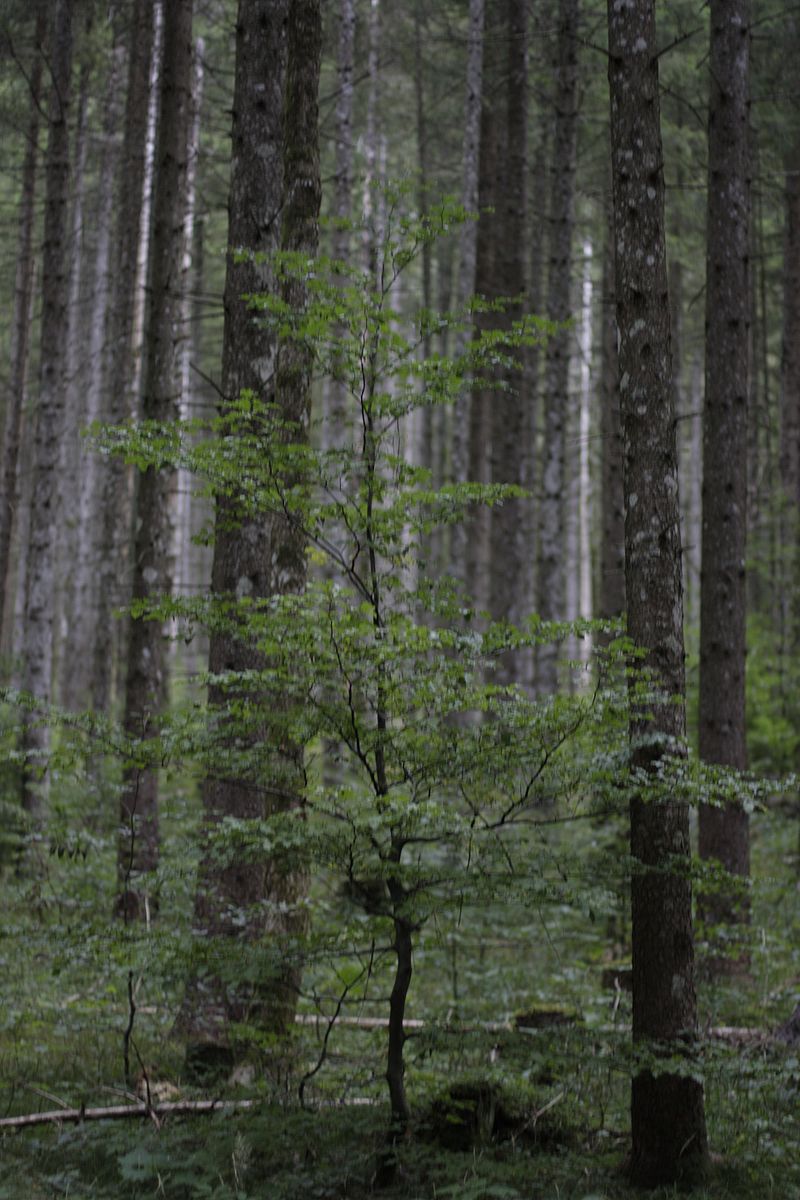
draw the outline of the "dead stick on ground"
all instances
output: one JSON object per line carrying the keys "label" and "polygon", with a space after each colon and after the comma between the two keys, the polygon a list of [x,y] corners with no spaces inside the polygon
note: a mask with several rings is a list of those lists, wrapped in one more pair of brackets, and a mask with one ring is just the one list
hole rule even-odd
{"label": "dead stick on ground", "polygon": [[167,1102],[151,1106],[129,1104],[91,1108],[63,1109],[0,1119],[0,1128],[20,1128],[49,1123],[80,1122],[86,1120],[124,1119],[132,1117],[149,1118],[180,1114],[207,1114],[222,1110],[252,1108],[262,1102],[254,1100],[226,1101],[217,1100]]}

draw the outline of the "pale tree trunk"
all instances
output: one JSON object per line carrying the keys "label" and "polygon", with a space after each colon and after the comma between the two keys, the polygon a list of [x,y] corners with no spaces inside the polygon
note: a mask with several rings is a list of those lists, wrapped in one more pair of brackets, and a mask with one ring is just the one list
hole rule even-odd
{"label": "pale tree trunk", "polygon": [[[85,308],[89,251],[85,236],[85,207],[87,200],[88,109],[91,75],[89,56],[83,53],[79,73],[71,180],[72,204],[68,242],[68,273],[67,322],[64,372],[66,420],[60,449],[60,504],[64,517],[56,551],[53,689],[60,703],[70,706],[75,696],[68,673],[64,668],[63,657],[69,642],[71,619],[71,606],[78,541],[79,453],[80,447],[79,432],[84,422],[84,399],[89,373],[89,363],[85,352],[88,329]],[[91,15],[85,25],[85,38],[91,39],[92,25]]]}
{"label": "pale tree trunk", "polygon": [[[476,213],[478,208],[478,189],[481,113],[483,82],[483,54],[485,11],[485,0],[470,0],[466,91],[463,148],[462,204],[469,213]],[[455,483],[464,483],[468,479],[471,396],[465,388],[457,398],[453,411],[451,450],[452,478]],[[462,228],[459,241],[459,260],[456,303],[458,310],[463,312],[476,289],[477,220],[467,220]],[[466,584],[467,536],[468,522],[463,520],[452,527],[450,546],[450,571],[462,585]],[[458,337],[456,355],[463,353],[468,335],[466,331]]]}
{"label": "pale tree trunk", "polygon": [[[630,722],[631,766],[656,778],[666,759],[685,753],[685,692],[680,527],[664,216],[664,187],[654,0],[630,3],[608,0],[609,68],[615,235],[616,296],[624,467],[626,582],[629,636],[642,648],[658,694],[648,703],[636,699]],[[646,792],[631,800],[633,1007],[633,1040],[654,1055],[685,1054],[697,1029],[688,807],[678,796],[653,802]],[[636,1185],[654,1187],[679,1181],[691,1184],[705,1174],[708,1164],[702,1083],[691,1074],[658,1069],[656,1062],[636,1070],[632,1083],[631,1116],[632,1137],[631,1174]]]}
{"label": "pale tree trunk", "polygon": [[[706,365],[703,434],[703,523],[701,597],[699,715],[699,750],[702,761],[745,770],[746,764],[745,693],[746,615],[745,575],[747,480],[747,418],[749,363],[750,273],[749,73],[750,29],[749,0],[711,0],[706,307]],[[699,847],[701,858],[715,860],[731,875],[745,879],[749,873],[749,816],[739,803],[729,803],[721,807],[701,805],[699,816]],[[726,889],[703,897],[702,912],[707,921],[729,925],[749,921],[749,904],[746,896]],[[719,971],[736,964],[714,956],[712,964]],[[740,947],[736,962],[743,963]]]}
{"label": "pale tree trunk", "polygon": [[[35,427],[32,473],[33,485],[26,569],[25,622],[22,643],[22,685],[40,704],[48,704],[51,694],[56,550],[60,526],[58,473],[65,420],[64,368],[68,289],[66,254],[70,164],[68,123],[72,61],[72,26],[73,6],[71,0],[58,0],[53,15],[50,49],[51,91],[45,189],[45,211],[42,262],[42,303],[39,395]],[[22,804],[35,822],[41,821],[47,792],[47,758],[49,750],[49,727],[26,719],[23,727],[22,748],[29,758],[22,785]]]}
{"label": "pale tree trunk", "polygon": [[[104,520],[102,491],[103,463],[96,451],[86,444],[79,447],[77,467],[79,486],[77,543],[73,591],[70,602],[70,634],[63,651],[62,687],[66,707],[79,708],[90,702],[94,642],[99,624],[99,599],[96,582],[102,556],[101,535]],[[85,382],[82,424],[90,425],[102,418],[105,389],[108,385],[109,350],[107,317],[111,296],[111,238],[114,198],[114,177],[118,155],[116,141],[119,123],[121,86],[124,51],[120,43],[112,49],[104,108],[103,140],[98,174],[97,201],[93,222],[96,233],[88,340],[88,374]]]}
{"label": "pale tree trunk", "polygon": [[[187,168],[186,203],[183,225],[184,251],[182,293],[180,368],[181,383],[179,408],[181,421],[188,421],[195,413],[195,394],[192,363],[196,348],[193,323],[194,301],[193,292],[197,286],[196,265],[196,182],[200,145],[200,119],[202,100],[205,46],[202,37],[196,40]],[[193,513],[196,503],[192,474],[180,467],[177,472],[175,503],[173,560],[175,564],[173,591],[177,597],[191,591],[191,578]]]}
{"label": "pale tree trunk", "polygon": [[[580,341],[580,395],[578,433],[579,441],[578,464],[579,491],[578,514],[578,548],[579,552],[578,575],[578,615],[587,621],[592,618],[593,602],[591,545],[592,505],[592,489],[590,465],[593,346],[593,321],[592,242],[587,238],[583,245],[584,267],[582,286],[582,311]],[[591,656],[592,640],[588,634],[579,641],[576,658],[586,666]]]}
{"label": "pale tree trunk", "polygon": [[[287,61],[288,0],[239,0],[238,8],[229,205],[228,256],[225,287],[222,380],[223,408],[248,389],[266,406],[276,401],[277,337],[264,323],[254,322],[243,295],[275,293],[277,285],[269,255],[279,247],[281,209],[283,201],[283,108]],[[261,857],[222,866],[214,852],[214,838],[225,818],[262,819],[281,805],[287,790],[257,769],[235,775],[223,768],[210,772],[203,785],[204,827],[202,855],[195,898],[194,926],[213,938],[258,940],[268,933],[280,934],[279,904],[264,905],[280,878]],[[217,496],[212,591],[219,600],[246,595],[256,602],[276,593],[277,583],[272,566],[274,552],[288,531],[276,515],[240,513],[231,497]],[[259,1013],[267,989],[239,981],[234,985],[214,975],[189,981],[178,1024],[187,1041],[187,1063],[197,1075],[233,1062],[234,1053],[229,1034],[229,1024],[257,1015],[269,1023],[270,1013]],[[251,640],[228,629],[214,629],[210,637],[209,671],[216,676],[262,670],[266,662]],[[222,751],[237,738],[253,749],[269,737],[265,723],[243,731],[227,712],[237,688],[234,681],[211,684],[208,696],[215,735]],[[284,996],[272,1008],[279,1021],[291,1011]],[[238,260],[233,251],[244,245],[254,256]],[[294,762],[288,762],[284,765],[293,776]]]}
{"label": "pale tree trunk", "polygon": [[[340,0],[338,28],[337,59],[337,76],[338,90],[335,114],[335,147],[334,214],[336,221],[332,236],[332,252],[334,259],[348,263],[351,249],[351,234],[348,224],[353,219],[352,204],[354,144],[353,137],[354,58],[355,50],[356,15],[355,0]],[[323,422],[321,442],[323,449],[339,448],[350,445],[351,436],[347,406],[347,392],[340,380],[326,377],[323,386]]]}
{"label": "pale tree trunk", "polygon": [[[556,65],[555,116],[549,214],[549,256],[547,317],[561,324],[570,317],[570,288],[575,189],[578,67],[577,58],[579,0],[559,0]],[[565,613],[564,514],[565,454],[565,429],[568,407],[570,332],[564,329],[549,338],[546,350],[543,396],[544,410],[544,430],[538,566],[538,614],[545,620],[563,620]],[[556,644],[542,646],[537,657],[537,687],[545,694],[556,692],[558,659]]]}
{"label": "pale tree trunk", "polygon": [[[160,93],[149,283],[149,311],[146,334],[142,417],[163,425],[177,418],[179,410],[183,243],[193,64],[192,17],[193,0],[170,0],[164,11],[164,43]],[[125,768],[120,804],[117,910],[126,920],[144,918],[154,911],[156,899],[145,876],[158,866],[158,765],[147,761],[147,743],[156,738],[168,694],[168,663],[162,622],[138,616],[130,625],[124,715],[124,732],[139,748],[140,763]],[[174,468],[152,465],[140,474],[136,498],[132,595],[133,603],[152,602],[171,594],[171,545],[170,498],[175,482]]]}
{"label": "pale tree trunk", "polygon": [[622,478],[623,473],[615,301],[613,199],[609,191],[606,202],[608,207],[603,265],[600,391],[601,395],[600,433],[601,453],[601,531],[598,614],[604,620],[622,617],[625,608],[624,510]]}
{"label": "pale tree trunk", "polygon": [[15,500],[17,492],[22,416],[26,397],[35,257],[33,243],[42,82],[42,49],[46,33],[44,7],[40,5],[37,17],[33,57],[29,75],[30,110],[26,132],[27,143],[22,172],[18,230],[18,242],[9,348],[9,380],[4,417],[2,451],[2,477],[0,491],[0,634],[4,646],[10,641],[6,631],[6,609],[10,601],[13,615],[13,583],[11,559],[12,530],[15,522]]}
{"label": "pale tree trunk", "polygon": [[[507,23],[507,86],[505,176],[501,204],[502,232],[499,237],[497,264],[499,290],[507,301],[502,323],[505,328],[523,317],[525,282],[525,256],[520,252],[526,238],[527,82],[527,6],[524,0],[507,0],[505,8]],[[525,501],[513,498],[491,509],[491,544],[489,606],[493,620],[519,623],[526,603],[525,584],[528,577],[523,554],[522,530],[525,516]],[[505,371],[502,388],[494,392],[491,405],[491,482],[522,486],[526,428],[521,349],[508,352],[514,365]],[[498,664],[497,681],[508,683],[520,677],[520,656],[509,653]]]}
{"label": "pale tree trunk", "polygon": [[380,178],[378,170],[379,152],[379,120],[381,23],[380,0],[369,0],[368,21],[368,81],[366,126],[364,136],[364,157],[365,161],[363,194],[364,238],[364,251],[366,265],[374,280],[379,281],[382,267],[382,236],[381,221],[382,201],[375,195]]}
{"label": "pale tree trunk", "polygon": [[[155,0],[134,0],[128,45],[128,69],[123,138],[116,178],[115,220],[112,244],[113,283],[109,315],[109,361],[108,386],[101,416],[111,425],[121,424],[130,414],[131,382],[134,372],[133,331],[137,292],[137,256],[145,227],[143,197],[148,149],[148,128],[155,19]],[[113,667],[117,642],[113,612],[125,601],[124,585],[128,538],[127,470],[119,458],[104,458],[99,467],[101,525],[96,577],[97,614],[92,661],[91,703],[96,712],[109,713],[112,700]]]}

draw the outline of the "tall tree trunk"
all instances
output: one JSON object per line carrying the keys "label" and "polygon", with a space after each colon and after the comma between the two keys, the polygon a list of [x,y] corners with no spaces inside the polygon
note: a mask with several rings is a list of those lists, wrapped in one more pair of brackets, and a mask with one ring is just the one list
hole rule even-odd
{"label": "tall tree trunk", "polygon": [[[184,252],[183,237],[193,66],[192,14],[193,0],[170,0],[164,12],[164,46],[161,79],[149,285],[149,315],[147,324],[142,415],[145,420],[164,424],[176,419],[179,412],[179,350]],[[117,909],[127,920],[145,917],[153,908],[155,897],[149,895],[144,875],[156,867],[159,853],[157,765],[148,760],[147,743],[155,743],[168,691],[166,646],[161,621],[139,617],[131,622],[125,692],[124,728],[127,735],[145,748],[137,752],[138,762],[125,769],[120,806]],[[153,602],[171,593],[171,562],[170,495],[174,488],[174,469],[150,465],[139,477],[136,497],[132,597],[135,604]]]}
{"label": "tall tree trunk", "polygon": [[[156,0],[134,0],[128,43],[128,71],[123,134],[116,185],[116,217],[112,243],[113,287],[109,317],[109,368],[107,394],[102,416],[110,425],[120,424],[130,415],[131,379],[134,373],[133,328],[137,289],[137,258],[143,225],[143,197],[145,180]],[[117,457],[105,458],[100,466],[101,519],[96,580],[97,618],[93,642],[91,699],[94,710],[105,714],[110,711],[115,654],[114,610],[124,602],[121,565],[127,562],[126,493],[126,467]]]}
{"label": "tall tree trunk", "polygon": [[[192,90],[192,106],[189,135],[185,210],[184,219],[183,305],[181,318],[182,338],[180,353],[180,416],[182,421],[187,421],[192,417],[195,406],[192,360],[196,349],[193,315],[195,306],[194,295],[197,287],[196,262],[196,236],[197,176],[201,133],[200,122],[203,87],[205,45],[202,38],[197,38],[195,48],[195,65]],[[178,468],[176,482],[173,559],[175,565],[173,587],[176,597],[191,591],[190,564],[192,556],[193,509],[196,501],[191,473],[183,468]]]}
{"label": "tall tree trunk", "polygon": [[[667,758],[684,753],[685,725],[680,528],[664,218],[664,185],[654,0],[608,1],[609,69],[616,261],[616,298],[619,345],[620,396],[624,452],[626,583],[629,636],[642,648],[658,694],[646,704],[633,693],[630,731],[632,767],[654,778]],[[633,1041],[654,1056],[684,1053],[696,1027],[688,806],[678,798],[654,800],[645,793],[631,799],[633,999]],[[631,1174],[636,1184],[651,1187],[682,1181],[692,1183],[705,1173],[708,1159],[702,1083],[690,1074],[677,1074],[652,1062],[634,1074],[631,1107],[632,1141]]]}
{"label": "tall tree trunk", "polygon": [[623,470],[617,351],[617,333],[615,305],[613,200],[610,190],[606,197],[607,213],[602,284],[601,366],[600,373],[601,407],[600,425],[601,439],[601,532],[598,613],[602,619],[620,618],[625,610],[625,578]]}
{"label": "tall tree trunk", "polygon": [[[65,421],[64,361],[67,320],[68,279],[65,255],[69,198],[69,112],[72,63],[72,0],[58,0],[53,15],[50,54],[52,88],[49,112],[50,125],[47,154],[44,235],[42,265],[42,304],[39,396],[34,438],[33,486],[26,571],[25,616],[22,651],[22,682],[25,689],[46,705],[51,697],[56,546],[59,526],[59,461]],[[47,758],[49,750],[49,725],[25,719],[22,748],[27,757],[27,768],[23,776],[22,803],[35,822],[41,819],[47,791]]]}
{"label": "tall tree trunk", "polygon": [[[223,406],[234,403],[242,392],[249,389],[266,407],[276,402],[277,347],[275,334],[263,323],[254,322],[244,296],[276,292],[277,285],[269,255],[279,247],[283,186],[283,108],[287,61],[288,0],[238,0],[228,239],[230,249],[225,280],[222,382]],[[280,936],[283,919],[278,904],[263,905],[279,880],[262,859],[250,858],[222,866],[214,850],[214,840],[225,818],[262,819],[278,807],[285,791],[262,773],[232,775],[230,768],[211,773],[203,783],[204,843],[195,899],[194,926],[217,939],[259,939],[270,932]],[[241,514],[232,498],[217,496],[212,591],[220,600],[246,594],[256,602],[279,591],[274,555],[288,532],[284,522],[274,515]],[[233,1060],[228,1027],[256,1009],[266,990],[239,982],[235,987],[216,976],[189,981],[179,1022],[187,1042],[187,1062],[197,1074]],[[265,660],[249,640],[224,627],[211,632],[208,670],[215,676],[262,670]],[[221,749],[244,734],[228,713],[236,682],[209,687],[209,703]],[[289,1012],[283,995],[261,1019],[280,1023]],[[251,748],[270,736],[263,727],[250,731],[246,739]],[[243,246],[253,253],[242,259],[233,252]],[[268,417],[259,418],[267,433]]]}
{"label": "tall tree trunk", "polygon": [[[576,158],[578,69],[577,54],[579,0],[559,0],[556,69],[555,117],[549,215],[549,258],[547,316],[560,324],[569,319],[571,309],[570,294]],[[565,617],[564,523],[565,429],[568,407],[570,331],[563,330],[554,334],[547,342],[544,385],[544,433],[538,576],[538,612],[544,620],[559,620]],[[558,647],[552,644],[541,647],[537,664],[537,685],[543,693],[554,693],[557,686]]]}
{"label": "tall tree trunk", "polygon": [[[507,303],[502,325],[509,326],[524,315],[525,257],[520,252],[526,238],[527,82],[527,6],[524,0],[506,0],[508,81],[507,86],[505,174],[502,198],[502,232],[498,239],[497,284]],[[525,509],[525,501],[515,498],[491,509],[491,548],[489,606],[492,619],[520,622],[526,599],[524,585],[527,578],[521,533]],[[491,408],[491,482],[522,485],[525,444],[525,397],[521,395],[523,381],[521,349],[510,354],[513,365],[505,371],[502,388],[493,394]],[[519,656],[508,654],[499,665],[498,677],[501,682],[511,682],[520,675]]]}
{"label": "tall tree trunk", "polygon": [[[354,57],[355,51],[356,11],[355,0],[340,0],[339,9],[337,59],[337,77],[338,89],[335,116],[335,148],[334,213],[336,220],[332,237],[332,251],[334,259],[345,262],[349,260],[352,239],[349,223],[353,220],[352,203],[354,143],[353,136]],[[323,423],[321,440],[323,449],[339,448],[350,444],[351,433],[348,429],[347,392],[340,380],[326,378],[323,385]]]}
{"label": "tall tree trunk", "polygon": [[63,658],[71,641],[72,604],[79,531],[76,516],[79,503],[80,475],[79,469],[80,443],[79,433],[85,422],[84,400],[89,374],[89,362],[85,350],[88,331],[86,299],[90,254],[88,245],[86,207],[88,202],[87,163],[89,146],[88,113],[92,71],[90,57],[85,51],[92,36],[93,14],[89,13],[83,25],[81,62],[79,72],[71,176],[72,203],[68,241],[68,286],[64,373],[66,419],[60,450],[60,507],[65,516],[57,545],[54,640],[53,691],[60,703],[70,707],[76,698]]}
{"label": "tall tree trunk", "polygon": [[[79,479],[78,522],[73,585],[69,606],[70,633],[62,652],[62,683],[64,704],[76,709],[90,702],[91,695],[93,650],[98,624],[97,574],[101,561],[100,537],[104,519],[101,487],[103,463],[96,451],[86,445],[78,447],[76,468]],[[96,207],[92,218],[96,234],[89,313],[88,348],[88,369],[83,390],[81,425],[96,422],[103,417],[103,398],[108,385],[109,350],[107,317],[111,292],[111,236],[114,200],[114,176],[118,154],[116,139],[119,125],[121,85],[124,51],[120,42],[113,47],[108,73],[104,112],[103,140],[98,175]]]}
{"label": "tall tree trunk", "polygon": [[[748,0],[711,0],[706,307],[706,366],[703,441],[703,468],[699,720],[699,750],[702,760],[743,770],[746,766],[745,694],[746,612],[745,572],[747,485],[747,426],[750,300],[749,279],[750,217],[748,133],[750,21]],[[731,876],[746,877],[749,872],[749,817],[740,805],[731,803],[721,807],[701,805],[699,817],[700,857],[718,861]],[[745,896],[725,889],[703,898],[703,914],[710,922],[732,924],[748,920],[749,906]],[[725,967],[725,959],[713,959],[718,969]]]}
{"label": "tall tree trunk", "polygon": [[4,417],[2,451],[2,476],[0,490],[0,636],[4,631],[6,608],[9,601],[13,610],[11,570],[11,540],[17,484],[21,426],[25,397],[30,338],[30,315],[34,275],[34,259],[33,236],[35,220],[35,201],[42,85],[42,49],[46,34],[45,8],[40,4],[37,17],[33,58],[29,75],[30,109],[26,134],[27,143],[22,172],[13,309],[10,334],[9,381]]}
{"label": "tall tree trunk", "polygon": [[[477,213],[479,198],[479,162],[481,111],[483,84],[483,53],[485,10],[485,0],[470,0],[466,92],[463,151],[462,202],[468,213]],[[456,401],[453,412],[451,454],[453,482],[460,483],[468,481],[471,394],[465,389]],[[467,220],[461,229],[457,293],[457,308],[463,312],[476,289],[477,220]],[[467,579],[467,521],[463,520],[451,528],[450,570],[463,585]],[[463,353],[467,332],[459,336],[456,353]]]}

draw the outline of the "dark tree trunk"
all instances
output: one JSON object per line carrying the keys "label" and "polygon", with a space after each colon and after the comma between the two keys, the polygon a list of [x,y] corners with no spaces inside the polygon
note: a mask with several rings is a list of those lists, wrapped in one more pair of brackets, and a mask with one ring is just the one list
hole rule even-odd
{"label": "dark tree trunk", "polygon": [[[462,203],[468,212],[477,213],[481,114],[483,85],[483,54],[485,11],[485,0],[470,0],[469,25],[463,152]],[[468,480],[471,398],[466,389],[457,399],[453,411],[451,447],[451,474],[454,482],[462,483]],[[476,262],[477,230],[475,221],[469,220],[462,227],[459,242],[459,263],[456,301],[459,310],[465,309],[476,289]],[[467,582],[467,521],[463,520],[451,528],[449,570],[462,585]],[[468,333],[459,334],[456,355],[463,353]]]}
{"label": "dark tree trunk", "polygon": [[[238,17],[229,242],[265,256],[279,247],[312,255],[316,252],[320,187],[317,139],[317,97],[320,51],[320,12],[317,0],[240,0]],[[268,935],[276,952],[305,926],[301,903],[307,885],[302,871],[260,858],[221,867],[213,853],[213,836],[225,816],[254,820],[301,805],[302,747],[284,746],[281,752],[272,747],[256,778],[209,777],[204,784],[207,846],[201,865],[195,904],[195,924],[214,937],[260,939]],[[226,277],[222,391],[231,401],[248,388],[266,405],[278,403],[282,418],[293,424],[293,440],[308,438],[310,415],[310,362],[306,348],[288,341],[278,349],[273,331],[253,321],[243,295],[276,291],[277,284],[268,258],[238,261],[230,257]],[[212,589],[218,598],[245,594],[254,600],[303,589],[306,576],[305,541],[296,527],[280,514],[241,515],[229,499],[218,497]],[[274,1032],[284,1032],[293,1015],[299,978],[297,967],[281,960],[271,980],[232,987],[217,979],[191,982],[180,1021],[188,1036],[187,1056],[196,1069],[233,1060],[228,1026],[250,1014]],[[258,671],[266,662],[247,639],[227,630],[212,633],[209,668],[214,674]],[[220,746],[243,735],[226,714],[233,688],[214,684],[209,693]],[[302,307],[306,295],[300,279],[283,284],[283,297],[292,308]],[[245,735],[251,746],[273,740],[266,725]],[[263,94],[266,63],[270,89]],[[269,415],[259,418],[267,434]]]}
{"label": "dark tree trunk", "polygon": [[[65,418],[65,389],[64,370],[68,288],[66,252],[70,170],[68,121],[71,83],[73,41],[71,0],[59,0],[54,10],[49,58],[52,88],[49,112],[42,274],[42,303],[39,396],[34,438],[32,503],[26,569],[25,611],[22,678],[23,687],[43,703],[48,703],[51,697],[55,574],[55,560],[60,518],[59,493],[59,465]],[[35,820],[41,819],[47,788],[47,760],[49,748],[49,725],[26,720],[23,731],[23,750],[28,756],[28,769],[23,778],[22,804]]]}
{"label": "dark tree trunk", "polygon": [[[502,202],[503,191],[499,178],[504,157],[505,125],[502,88],[498,86],[499,70],[494,47],[498,26],[489,27],[488,12],[485,36],[477,186],[479,218],[476,233],[474,290],[476,295],[488,301],[499,297],[499,253],[500,227],[499,214],[493,210]],[[486,610],[489,598],[490,540],[490,512],[485,505],[476,505],[468,513],[466,519],[466,579],[469,598],[478,610]],[[495,395],[494,391],[476,384],[472,391],[468,414],[469,418],[467,472],[468,481],[485,484],[490,481],[491,434],[492,429],[491,408]],[[475,319],[476,330],[497,328],[498,313],[478,312]]]}
{"label": "dark tree trunk", "polygon": [[[526,237],[527,102],[527,10],[525,0],[506,0],[507,31],[506,149],[503,192],[498,204],[502,224],[498,239],[497,286],[508,303],[502,322],[507,327],[523,316],[525,283],[525,256],[520,252]],[[524,582],[527,576],[523,554],[522,530],[524,526],[525,502],[516,498],[492,509],[489,611],[493,619],[520,622],[525,601]],[[515,365],[505,371],[504,387],[493,394],[491,406],[491,482],[522,485],[525,449],[525,397],[522,393],[521,349],[510,355]],[[520,663],[509,653],[499,665],[499,681],[510,682],[517,677]]]}
{"label": "dark tree trunk", "polygon": [[[192,105],[193,42],[192,37],[193,0],[170,0],[164,12],[164,47],[160,89],[149,279],[149,310],[146,334],[142,417],[164,425],[179,416],[179,342],[181,330],[187,155]],[[143,876],[156,868],[159,856],[157,763],[148,761],[147,744],[157,737],[168,690],[168,659],[161,621],[139,617],[131,622],[127,659],[124,720],[125,734],[145,748],[140,762],[125,769],[120,806],[117,909],[127,919],[141,919],[154,910],[155,897],[149,895]],[[174,468],[152,466],[140,474],[136,499],[132,596],[134,603],[152,603],[172,592],[170,498],[174,485]]]}
{"label": "dark tree trunk", "polygon": [[[748,143],[750,18],[748,0],[711,0],[710,97],[709,101],[706,314],[706,372],[704,405],[699,720],[699,753],[704,761],[744,770],[746,766],[745,694],[746,610],[745,570],[747,491],[747,429],[750,299],[749,278],[750,216]],[[749,834],[747,813],[739,805],[701,806],[699,817],[700,857],[718,861],[730,875],[745,877],[749,874]],[[725,889],[703,898],[703,915],[708,922],[729,924],[748,920],[747,897]],[[718,970],[731,962],[713,958]]]}
{"label": "dark tree trunk", "polygon": [[[654,0],[609,0],[609,69],[616,260],[616,300],[624,464],[626,587],[629,635],[642,648],[658,694],[648,703],[636,702],[630,725],[632,767],[655,777],[665,758],[684,753],[685,722],[680,529],[664,218],[664,187]],[[631,802],[633,988],[633,1041],[653,1055],[684,1052],[696,1029],[688,806],[676,798],[654,801],[644,793]],[[632,1177],[637,1184],[651,1187],[680,1181],[693,1182],[705,1173],[708,1158],[702,1084],[689,1074],[677,1074],[651,1064],[635,1073],[632,1088]]]}
{"label": "dark tree trunk", "polygon": [[30,336],[30,314],[34,275],[34,259],[33,240],[42,84],[42,50],[46,32],[46,19],[41,5],[36,24],[35,43],[29,79],[31,105],[26,134],[26,149],[22,171],[14,297],[10,336],[9,379],[4,418],[0,485],[0,636],[5,622],[6,601],[10,599],[13,610],[13,595],[11,591],[11,539],[17,483],[20,436],[25,396]]}
{"label": "dark tree trunk", "polygon": [[[547,317],[561,324],[570,318],[571,257],[574,222],[577,118],[578,58],[578,0],[559,0],[555,74],[555,115],[549,211],[549,255]],[[565,432],[567,419],[571,336],[570,330],[560,330],[547,341],[543,396],[544,420],[537,610],[544,620],[565,619],[564,506],[565,476]],[[557,690],[557,646],[541,646],[537,664],[537,686],[546,694]]]}
{"label": "dark tree trunk", "polygon": [[[111,306],[108,318],[109,358],[108,384],[102,418],[111,425],[121,424],[131,413],[131,380],[134,374],[133,331],[136,302],[137,259],[141,234],[150,93],[150,76],[153,51],[155,0],[134,0],[128,40],[128,68],[123,137],[116,183],[116,216],[112,249],[113,277]],[[125,602],[122,563],[127,562],[127,471],[121,460],[113,457],[102,460],[99,483],[101,522],[96,579],[97,615],[93,646],[91,698],[94,710],[105,714],[110,711],[112,696],[113,665],[115,660],[114,610]]]}

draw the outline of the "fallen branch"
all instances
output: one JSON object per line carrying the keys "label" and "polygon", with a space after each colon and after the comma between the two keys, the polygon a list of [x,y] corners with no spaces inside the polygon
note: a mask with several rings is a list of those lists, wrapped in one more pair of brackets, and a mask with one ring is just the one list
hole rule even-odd
{"label": "fallen branch", "polygon": [[255,1100],[204,1100],[190,1101],[164,1102],[150,1106],[146,1104],[128,1104],[90,1108],[61,1109],[0,1119],[0,1128],[21,1128],[50,1123],[77,1123],[90,1120],[124,1119],[132,1117],[149,1118],[180,1114],[207,1114],[226,1109],[243,1109],[252,1108],[262,1102]]}

